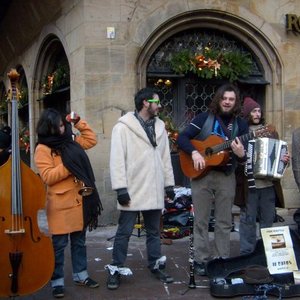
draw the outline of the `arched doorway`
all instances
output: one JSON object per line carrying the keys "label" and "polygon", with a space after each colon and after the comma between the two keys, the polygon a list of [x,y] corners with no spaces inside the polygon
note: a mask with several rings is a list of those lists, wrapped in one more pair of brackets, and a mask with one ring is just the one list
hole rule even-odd
{"label": "arched doorway", "polygon": [[36,78],[35,82],[36,84],[35,89],[37,97],[36,100],[40,102],[39,108],[43,109],[51,107],[56,109],[66,115],[70,110],[70,69],[68,60],[62,44],[55,35],[49,35],[42,44],[37,65],[35,74]]}
{"label": "arched doorway", "polygon": [[22,66],[17,66],[17,71],[20,75],[18,84],[19,88],[18,101],[18,108],[19,126],[20,144],[19,142],[20,148],[20,154],[23,161],[30,167],[30,142],[29,119],[29,108],[28,89],[28,85],[26,75],[24,70]]}
{"label": "arched doorway", "polygon": [[[151,57],[147,69],[147,77],[146,82],[147,86],[154,86],[161,92],[162,104],[165,116],[172,119],[175,124],[180,127],[184,126],[196,115],[207,110],[213,96],[218,86],[225,82],[232,81],[240,88],[242,98],[245,96],[251,96],[263,105],[265,94],[265,85],[269,83],[264,79],[264,72],[259,62],[250,50],[244,45],[229,35],[218,30],[202,29],[187,30],[179,33],[171,37],[161,44]],[[177,73],[178,66],[173,64],[181,64],[181,68],[184,72]],[[220,75],[217,73],[224,67],[228,68]],[[209,56],[215,56],[215,60],[210,59]],[[247,70],[243,64],[247,63]],[[214,69],[213,64],[218,64]],[[186,52],[188,52],[188,58],[186,58]]]}
{"label": "arched doorway", "polygon": [[[177,127],[184,126],[195,114],[206,110],[216,89],[226,78],[215,78],[205,79],[188,72],[184,74],[178,74],[169,67],[173,54],[178,52],[179,48],[188,49],[196,54],[200,54],[204,47],[209,46],[220,51],[224,48],[224,51],[238,51],[244,53],[248,53],[251,58],[252,64],[251,72],[246,77],[240,76],[234,80],[241,90],[242,97],[248,95],[253,97],[261,104],[265,111],[271,111],[275,101],[281,105],[281,85],[273,85],[274,78],[278,82],[282,82],[281,64],[275,50],[266,38],[254,26],[238,17],[223,11],[200,10],[183,14],[165,23],[155,31],[145,44],[137,60],[138,87],[156,85],[161,91],[163,96],[162,103],[165,114],[171,118]],[[277,120],[277,123],[283,124],[283,120]]]}

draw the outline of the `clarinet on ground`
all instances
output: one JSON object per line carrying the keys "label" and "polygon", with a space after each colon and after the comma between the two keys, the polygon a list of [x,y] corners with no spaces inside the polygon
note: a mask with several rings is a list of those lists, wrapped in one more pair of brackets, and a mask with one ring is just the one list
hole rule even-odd
{"label": "clarinet on ground", "polygon": [[189,249],[189,262],[190,270],[189,277],[190,275],[189,283],[188,287],[192,289],[196,288],[195,280],[194,267],[194,243],[193,238],[194,240],[193,234],[193,230],[194,218],[191,212],[189,218],[190,230]]}

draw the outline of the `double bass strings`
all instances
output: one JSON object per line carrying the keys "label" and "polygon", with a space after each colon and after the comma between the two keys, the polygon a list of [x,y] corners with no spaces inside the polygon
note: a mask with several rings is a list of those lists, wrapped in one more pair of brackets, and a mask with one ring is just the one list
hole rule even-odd
{"label": "double bass strings", "polygon": [[[23,216],[22,199],[22,191],[21,174],[20,163],[19,140],[19,122],[18,118],[12,118],[12,174],[11,189],[12,205],[11,209],[12,217],[12,226],[11,231],[14,232],[20,232],[20,233],[24,232]],[[18,115],[18,111],[17,90],[15,82],[11,82],[11,93],[12,115]]]}

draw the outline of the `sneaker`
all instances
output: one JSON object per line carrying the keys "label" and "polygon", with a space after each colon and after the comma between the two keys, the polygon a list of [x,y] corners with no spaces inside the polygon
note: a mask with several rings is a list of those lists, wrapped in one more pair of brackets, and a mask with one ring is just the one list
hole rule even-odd
{"label": "sneaker", "polygon": [[99,287],[99,283],[95,281],[89,277],[87,278],[83,281],[75,281],[75,284],[81,286],[85,286],[91,288],[95,288]]}
{"label": "sneaker", "polygon": [[194,271],[196,275],[202,276],[206,276],[207,274],[206,269],[206,267],[205,263],[201,262],[203,263],[194,262]]}
{"label": "sneaker", "polygon": [[119,288],[120,284],[120,273],[117,271],[115,271],[114,274],[109,273],[107,280],[107,288],[111,290],[114,290]]}
{"label": "sneaker", "polygon": [[172,283],[174,280],[171,276],[166,273],[163,269],[153,269],[152,271],[151,269],[152,275],[153,273],[155,277],[161,281],[165,283]]}
{"label": "sneaker", "polygon": [[55,286],[57,287],[53,287],[52,293],[53,297],[58,298],[63,298],[64,296],[64,286]]}

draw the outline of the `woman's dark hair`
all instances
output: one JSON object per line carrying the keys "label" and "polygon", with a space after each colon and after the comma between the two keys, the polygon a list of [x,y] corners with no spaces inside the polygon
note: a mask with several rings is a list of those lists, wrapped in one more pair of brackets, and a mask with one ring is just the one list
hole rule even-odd
{"label": "woman's dark hair", "polygon": [[220,86],[216,92],[209,107],[209,109],[213,114],[217,114],[220,113],[220,102],[223,98],[224,94],[229,91],[229,92],[233,91],[235,93],[236,99],[235,105],[233,108],[232,112],[233,116],[237,116],[240,114],[241,110],[240,96],[238,88],[235,85],[231,84],[225,84],[221,86]]}
{"label": "woman's dark hair", "polygon": [[51,108],[48,108],[43,111],[37,124],[36,131],[38,136],[45,136],[60,135],[60,124],[61,120],[66,126],[66,122],[65,118],[63,118],[61,113],[55,109]]}
{"label": "woman's dark hair", "polygon": [[152,99],[155,94],[159,95],[158,94],[158,92],[153,88],[147,87],[142,89],[137,92],[134,99],[135,103],[135,107],[138,112],[143,108],[143,101],[145,100]]}

